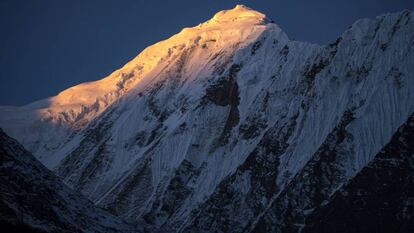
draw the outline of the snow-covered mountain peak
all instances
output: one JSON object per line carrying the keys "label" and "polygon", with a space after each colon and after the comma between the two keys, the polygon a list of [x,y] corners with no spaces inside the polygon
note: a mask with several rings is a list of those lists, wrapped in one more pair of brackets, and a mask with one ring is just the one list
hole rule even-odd
{"label": "snow-covered mountain peak", "polygon": [[[260,227],[259,232],[299,232],[307,223],[306,216],[320,206],[370,162],[414,111],[414,21],[411,13],[403,12],[358,21],[333,43],[325,46],[290,40],[276,24],[267,21],[264,15],[241,5],[233,9],[217,13],[212,19],[193,27],[184,29],[172,37],[148,47],[129,63],[102,80],[86,83],[67,89],[57,96],[20,108],[0,108],[0,125],[7,133],[16,138],[68,184],[97,204],[124,218],[142,223],[148,232],[208,232],[212,229],[223,232],[247,232],[256,227]],[[410,141],[407,137],[398,143],[403,144]]]}
{"label": "snow-covered mountain peak", "polygon": [[[183,28],[183,30],[177,34],[165,40],[148,47],[132,61],[131,60],[130,65],[134,65],[143,61],[148,65],[153,61],[157,65],[167,54],[171,54],[172,50],[178,47],[191,46],[195,44],[203,45],[203,48],[209,50],[212,52],[217,52],[224,48],[228,47],[235,43],[248,43],[255,39],[267,28],[278,28],[275,24],[271,24],[264,14],[260,13],[242,5],[238,5],[234,8],[229,10],[224,10],[217,13],[209,20],[196,26]],[[206,46],[212,44],[213,41],[215,46]],[[215,51],[212,51],[213,47]]]}
{"label": "snow-covered mountain peak", "polygon": [[[210,77],[213,70],[219,70],[220,66],[225,71],[225,64],[238,57],[241,50],[252,45],[266,34],[277,39],[282,44],[287,43],[289,37],[276,25],[267,20],[265,15],[242,5],[237,5],[235,8],[218,12],[210,20],[193,27],[185,28],[178,33],[145,49],[127,64],[101,80],[83,83],[67,89],[63,91],[56,96],[21,107],[15,108],[1,108],[0,123],[10,135],[18,139],[36,155],[45,154],[61,145],[63,139],[74,132],[82,129],[115,102],[127,94],[133,96],[151,88],[151,86],[165,79],[171,79],[171,73],[179,74],[181,83],[188,82],[205,77]],[[261,46],[256,43],[256,49]]]}
{"label": "snow-covered mountain peak", "polygon": [[267,21],[266,16],[266,15],[247,7],[243,5],[236,5],[233,9],[220,11],[216,14],[215,15],[212,20],[216,22],[226,22],[243,21],[253,23],[259,23]]}

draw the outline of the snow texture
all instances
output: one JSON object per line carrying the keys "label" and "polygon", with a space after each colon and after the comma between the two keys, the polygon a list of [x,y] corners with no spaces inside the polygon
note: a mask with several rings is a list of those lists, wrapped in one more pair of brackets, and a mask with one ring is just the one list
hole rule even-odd
{"label": "snow texture", "polygon": [[109,232],[137,232],[138,230],[124,221],[104,211],[96,206],[80,194],[72,190],[65,185],[50,171],[38,161],[16,141],[8,136],[0,129],[0,157],[1,161],[0,170],[0,221],[3,231],[8,232]]}
{"label": "snow texture", "polygon": [[[406,11],[357,21],[332,44],[324,46],[290,40],[278,26],[262,14],[239,4],[233,9],[219,12],[210,20],[191,28],[186,28],[170,38],[148,47],[130,62],[104,79],[72,87],[51,98],[22,107],[1,107],[0,112],[0,126],[23,144],[70,186],[79,191],[95,203],[126,219],[139,222],[150,231],[171,232],[249,232],[259,223],[271,225],[274,232],[300,231],[305,224],[303,219],[368,165],[414,111],[414,22],[412,12]],[[295,224],[285,228],[284,222]]]}

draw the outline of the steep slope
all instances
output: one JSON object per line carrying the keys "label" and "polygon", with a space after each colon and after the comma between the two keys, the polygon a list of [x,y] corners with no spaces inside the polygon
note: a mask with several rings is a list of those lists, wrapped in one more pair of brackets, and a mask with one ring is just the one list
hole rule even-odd
{"label": "steep slope", "polygon": [[[201,228],[207,232],[211,228],[225,232],[229,230],[240,232],[253,230],[259,220],[259,226],[267,226],[263,232],[298,232],[303,228],[305,215],[312,213],[313,209],[325,201],[339,188],[350,179],[369,162],[413,111],[412,91],[414,87],[412,72],[399,72],[404,69],[412,70],[414,30],[412,16],[409,11],[400,13],[382,16],[374,20],[359,20],[334,44],[325,47],[310,64],[303,74],[303,83],[309,84],[304,100],[299,108],[299,116],[291,119],[283,118],[275,123],[275,127],[264,138],[264,143],[256,148],[234,174],[225,179],[203,205],[193,213],[194,217],[188,225],[187,231],[197,231]],[[404,85],[400,85],[401,77],[404,77]]]}
{"label": "steep slope", "polygon": [[15,140],[9,137],[0,129],[0,222],[2,231],[7,232],[136,232],[133,228],[123,221],[93,205],[93,203],[67,187],[51,172],[39,162]]}
{"label": "steep slope", "polygon": [[0,124],[11,136],[16,138],[28,148],[39,159],[51,169],[63,158],[50,155],[64,146],[73,135],[98,116],[109,106],[127,93],[132,91],[135,95],[139,92],[158,81],[158,86],[164,77],[167,69],[177,73],[175,80],[181,79],[179,74],[185,63],[192,63],[186,69],[187,79],[191,79],[208,74],[204,70],[213,66],[219,72],[221,68],[220,63],[227,62],[234,54],[236,50],[255,40],[267,26],[263,25],[268,21],[263,14],[249,9],[244,6],[239,5],[230,11],[223,11],[216,14],[212,19],[193,28],[185,28],[179,33],[166,40],[148,47],[135,58],[123,67],[102,80],[80,84],[63,91],[56,96],[21,107],[1,107]]}
{"label": "steep slope", "polygon": [[[85,84],[88,90],[70,89],[58,95],[74,97],[69,103],[79,106],[104,106],[66,121],[66,115],[74,113],[62,99],[56,100],[60,105],[49,104],[42,107],[38,103],[21,108],[1,109],[0,125],[7,125],[6,130],[33,149],[39,158],[75,189],[80,191],[95,203],[126,219],[138,221],[150,232],[249,232],[261,226],[266,230],[277,232],[298,232],[304,227],[306,216],[310,214],[368,165],[414,111],[414,20],[409,11],[356,21],[333,45],[321,46],[290,40],[280,28],[262,14],[244,6],[238,6],[233,9],[217,13],[212,19],[195,27],[185,29],[173,37],[149,47],[123,68],[101,81]],[[69,129],[66,133],[58,134],[59,144],[48,138],[49,132],[33,127],[20,112],[28,110],[33,118],[54,130]],[[122,90],[110,101],[100,105],[101,95],[112,93],[109,87],[120,81],[123,74],[129,85],[119,85]],[[54,120],[64,117],[65,121],[43,121],[42,112],[49,112]],[[115,80],[103,88],[93,86],[106,80]],[[32,129],[39,134],[27,135]],[[39,151],[48,151],[43,158]]]}
{"label": "steep slope", "polygon": [[361,170],[349,183],[336,192],[328,202],[317,209],[306,219],[306,227],[303,232],[361,232],[414,232],[414,226],[414,135],[414,115],[413,113],[404,125],[400,127],[391,140],[376,156],[372,162]]}

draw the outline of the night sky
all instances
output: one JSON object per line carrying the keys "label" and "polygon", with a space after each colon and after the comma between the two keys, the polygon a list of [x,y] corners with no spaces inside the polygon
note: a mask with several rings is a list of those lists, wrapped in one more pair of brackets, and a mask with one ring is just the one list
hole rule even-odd
{"label": "night sky", "polygon": [[291,0],[287,1],[275,0],[236,1],[224,0],[197,1],[193,0],[140,0],[110,1],[98,0],[94,1],[78,0],[73,1],[43,0],[0,0],[0,105],[21,105],[54,95],[67,88],[82,82],[100,79],[122,66],[146,47],[179,32],[183,27],[194,26],[209,19],[220,10],[232,8],[237,4],[244,4],[265,14],[276,22],[292,39],[323,44],[332,42],[357,19],[367,17],[374,17],[380,14],[414,8],[414,0]]}

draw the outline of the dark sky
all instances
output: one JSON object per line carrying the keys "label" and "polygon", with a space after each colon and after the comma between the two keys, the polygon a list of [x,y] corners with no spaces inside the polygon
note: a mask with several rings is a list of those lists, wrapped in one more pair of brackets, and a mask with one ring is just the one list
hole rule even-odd
{"label": "dark sky", "polygon": [[341,33],[357,19],[365,17],[374,17],[382,13],[400,11],[404,9],[414,9],[414,0],[256,0],[252,1],[210,0],[170,0],[98,0],[94,1],[78,0],[0,0],[0,105],[22,105],[53,95],[69,87],[82,82],[100,79],[117,69],[134,57],[147,46],[166,38],[178,32],[184,27],[196,25],[210,18],[219,10],[232,8],[237,4],[244,4],[265,14],[272,19],[293,39],[323,44],[334,41]]}

